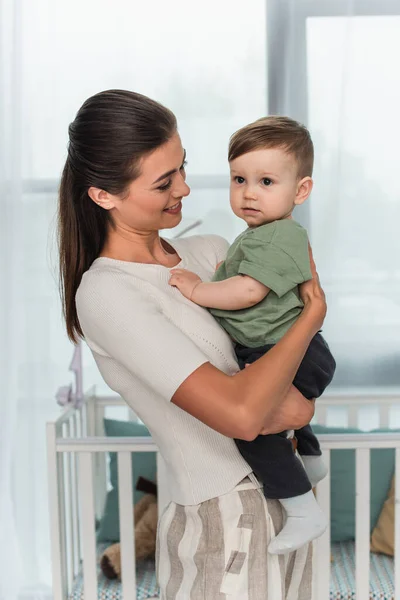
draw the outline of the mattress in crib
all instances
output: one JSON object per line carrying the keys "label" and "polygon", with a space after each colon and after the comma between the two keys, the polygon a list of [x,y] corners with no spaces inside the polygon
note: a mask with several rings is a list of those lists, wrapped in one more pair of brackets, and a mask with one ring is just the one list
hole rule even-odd
{"label": "mattress in crib", "polygon": [[[355,569],[355,546],[354,542],[347,542],[345,543],[337,543],[332,545],[331,581],[330,588],[330,600],[354,600],[356,596]],[[380,554],[370,553],[370,591],[369,600],[394,600],[394,562],[392,558]]]}
{"label": "mattress in crib", "polygon": [[[355,591],[355,546],[354,542],[332,544],[331,582],[330,589],[330,600],[354,600],[356,596]],[[394,586],[393,559],[382,555],[371,554],[370,573],[370,595],[369,600],[394,600]],[[155,577],[155,568],[153,559],[138,562],[136,574],[137,578],[137,600],[147,600],[158,596],[158,590]],[[102,574],[98,564],[98,600],[122,600],[122,586],[118,580],[109,580]],[[82,571],[76,578],[68,600],[84,600],[83,577]],[[98,545],[98,559],[107,545]]]}
{"label": "mattress in crib", "polygon": [[[155,574],[155,565],[154,560],[148,560],[138,561],[136,571],[137,595],[137,600],[146,600],[159,597]],[[122,586],[119,580],[110,580],[105,577],[100,570],[99,561],[102,554],[107,546],[107,544],[99,544],[97,548],[98,600],[123,600],[122,591]],[[75,579],[70,595],[67,600],[84,600],[84,591],[83,572],[80,572]]]}

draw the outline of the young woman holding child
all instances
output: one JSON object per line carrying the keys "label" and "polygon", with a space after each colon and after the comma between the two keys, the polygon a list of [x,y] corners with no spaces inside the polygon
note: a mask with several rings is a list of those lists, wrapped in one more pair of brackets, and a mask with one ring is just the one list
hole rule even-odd
{"label": "young woman holding child", "polygon": [[204,281],[211,281],[217,265],[226,258],[228,243],[214,234],[169,241],[160,237],[159,230],[174,228],[181,220],[182,199],[190,193],[185,180],[185,156],[174,115],[165,107],[140,94],[118,90],[99,93],[85,102],[70,125],[68,155],[61,179],[59,206],[59,236],[62,294],[67,330],[72,341],[84,337],[108,386],[120,394],[148,427],[166,462],[171,500],[159,521],[157,571],[162,600],[275,600],[287,598],[311,599],[311,546],[305,545],[284,560],[268,552],[268,545],[282,528],[282,510],[279,502],[263,497],[261,485],[232,439],[252,440],[261,435],[306,427],[313,415],[313,405],[291,384],[310,343],[322,326],[327,306],[311,256],[312,279],[299,286],[304,308],[296,321],[271,350],[245,370],[239,371],[231,339],[207,310],[185,298],[176,287],[170,286],[171,269],[178,267],[193,271]]}

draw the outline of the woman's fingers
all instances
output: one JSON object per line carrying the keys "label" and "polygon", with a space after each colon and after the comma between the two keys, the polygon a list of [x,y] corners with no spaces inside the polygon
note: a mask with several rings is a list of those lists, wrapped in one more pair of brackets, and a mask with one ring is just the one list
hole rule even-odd
{"label": "woman's fingers", "polygon": [[320,286],[320,281],[315,262],[311,245],[308,242],[308,246],[309,254],[311,271],[313,279],[318,283],[318,286]]}
{"label": "woman's fingers", "polygon": [[264,434],[278,433],[289,429],[293,429],[297,430],[306,425],[310,422],[314,414],[315,406],[315,401],[306,399],[296,388],[292,386],[288,394],[277,409],[270,418],[268,423],[262,428],[261,433]]}
{"label": "woman's fingers", "polygon": [[313,307],[315,314],[319,317],[320,321],[319,327],[321,326],[326,314],[326,303],[324,291],[321,286],[313,255],[312,249],[310,243],[308,245],[310,264],[312,279],[300,285],[300,295],[305,305],[306,306]]}
{"label": "woman's fingers", "polygon": [[308,243],[308,248],[310,261],[311,271],[314,278],[314,275],[317,275],[317,273],[315,261],[313,256],[313,252],[310,243]]}

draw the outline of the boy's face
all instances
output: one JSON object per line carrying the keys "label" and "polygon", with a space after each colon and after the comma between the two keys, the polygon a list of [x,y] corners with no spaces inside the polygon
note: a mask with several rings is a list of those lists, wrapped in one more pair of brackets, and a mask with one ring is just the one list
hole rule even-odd
{"label": "boy's face", "polygon": [[244,219],[249,227],[254,227],[290,216],[295,205],[300,204],[306,199],[301,196],[302,183],[307,180],[310,187],[306,197],[311,193],[312,181],[309,177],[300,180],[297,173],[298,167],[294,157],[281,148],[266,148],[252,151],[238,157],[230,162],[231,181],[230,186],[230,202],[234,213],[240,218]]}

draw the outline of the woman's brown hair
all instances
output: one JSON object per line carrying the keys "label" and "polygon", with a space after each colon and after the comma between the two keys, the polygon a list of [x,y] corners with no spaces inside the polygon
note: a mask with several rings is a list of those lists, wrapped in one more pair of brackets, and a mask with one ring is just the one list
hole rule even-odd
{"label": "woman's brown hair", "polygon": [[100,253],[105,243],[108,227],[112,225],[110,213],[97,205],[88,197],[88,189],[93,186],[115,195],[124,193],[127,187],[139,174],[139,160],[168,141],[177,130],[176,119],[172,112],[160,104],[141,94],[120,90],[111,90],[99,93],[86,100],[69,127],[68,155],[62,174],[59,192],[58,217],[58,236],[61,298],[68,337],[75,342],[83,335],[76,310],[75,296],[83,275]]}

